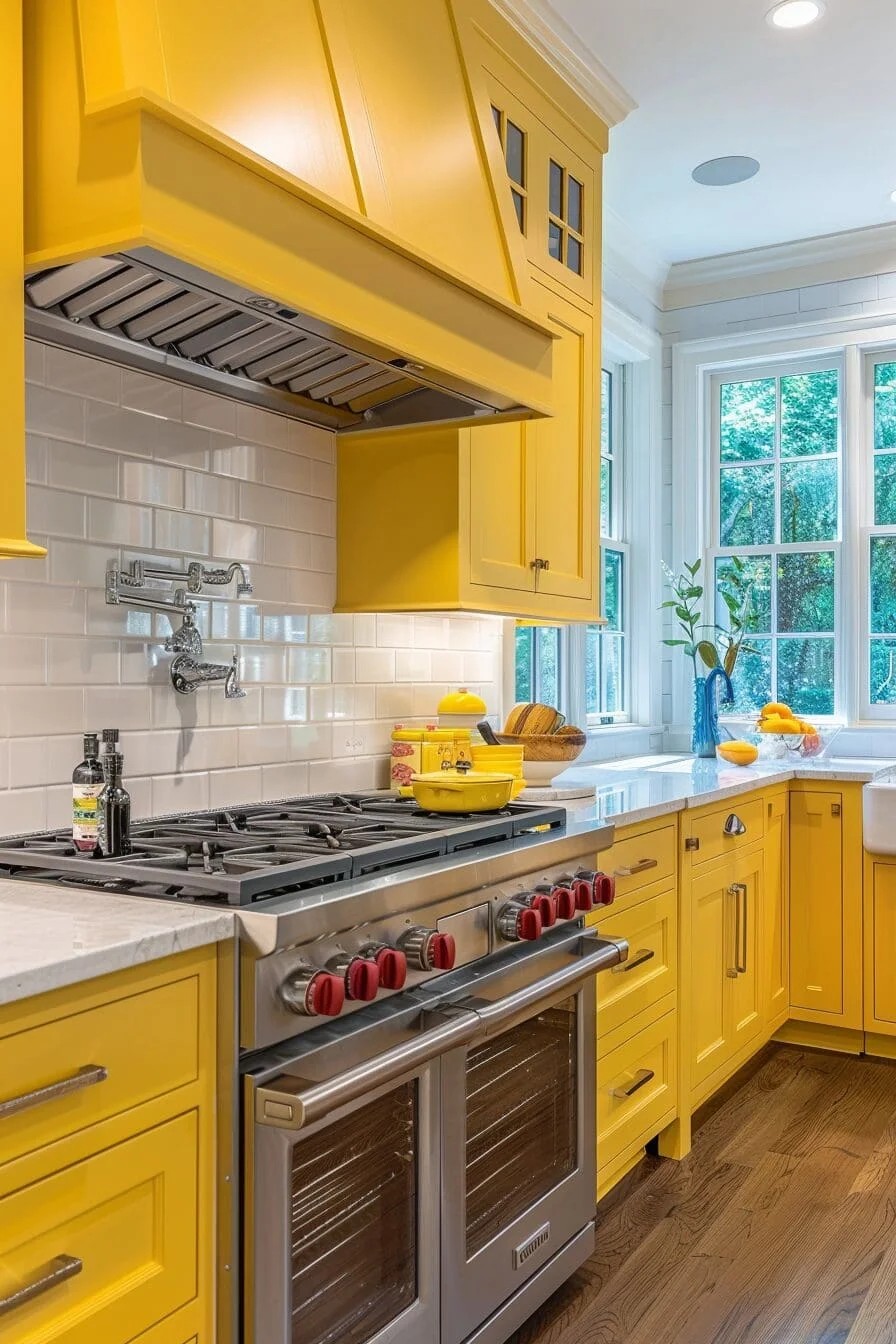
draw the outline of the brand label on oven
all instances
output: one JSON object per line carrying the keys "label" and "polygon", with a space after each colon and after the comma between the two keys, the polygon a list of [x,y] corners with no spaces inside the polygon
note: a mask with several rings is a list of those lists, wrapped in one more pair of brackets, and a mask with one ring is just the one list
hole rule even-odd
{"label": "brand label on oven", "polygon": [[547,1244],[550,1238],[550,1225],[548,1221],[535,1231],[527,1240],[516,1247],[513,1252],[513,1259],[514,1269],[521,1269],[528,1261],[539,1249]]}

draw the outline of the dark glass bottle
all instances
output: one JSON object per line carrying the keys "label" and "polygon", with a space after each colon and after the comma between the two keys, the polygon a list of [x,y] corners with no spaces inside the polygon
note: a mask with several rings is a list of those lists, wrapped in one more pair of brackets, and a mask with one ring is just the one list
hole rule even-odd
{"label": "dark glass bottle", "polygon": [[110,858],[131,853],[130,832],[130,795],[122,784],[123,756],[116,752],[106,752],[101,759],[105,783],[99,798],[98,848],[101,855]]}
{"label": "dark glass bottle", "polygon": [[84,734],[84,759],[75,769],[72,776],[72,835],[75,849],[82,852],[93,853],[97,843],[99,811],[99,798],[104,786],[104,777],[98,754],[98,739],[95,733]]}

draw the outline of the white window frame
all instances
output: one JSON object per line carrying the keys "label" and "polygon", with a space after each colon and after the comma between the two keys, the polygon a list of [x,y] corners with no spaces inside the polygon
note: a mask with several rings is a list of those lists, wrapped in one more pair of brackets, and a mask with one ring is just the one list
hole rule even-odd
{"label": "white window frame", "polygon": [[[775,329],[679,343],[672,348],[672,430],[673,476],[671,564],[676,567],[681,558],[709,554],[713,542],[715,478],[712,469],[712,376],[721,372],[749,375],[754,368],[795,362],[843,360],[841,391],[845,408],[839,572],[841,601],[837,616],[838,717],[853,727],[896,725],[896,706],[872,706],[869,702],[869,560],[871,535],[889,531],[869,525],[873,515],[873,363],[896,357],[896,326],[892,312],[878,316],[861,313],[852,318],[809,321]],[[672,701],[669,745],[683,746],[689,731],[691,712],[691,680],[685,658],[669,658]]]}
{"label": "white window frame", "polygon": [[[757,634],[756,639],[771,638],[774,669],[779,640],[791,637],[777,631],[777,598],[776,565],[778,557],[788,554],[834,552],[834,629],[830,633],[834,640],[835,703],[832,715],[812,717],[822,722],[840,721],[845,715],[843,651],[846,644],[840,633],[843,599],[843,551],[845,495],[844,484],[844,465],[847,441],[845,421],[845,362],[842,352],[826,356],[803,359],[780,359],[748,366],[716,370],[708,376],[709,409],[708,414],[709,436],[707,459],[710,478],[709,494],[711,521],[705,556],[704,580],[708,601],[704,617],[709,623],[715,619],[715,570],[717,561],[735,555],[745,558],[770,556],[772,565],[771,596],[772,621],[770,635]],[[721,415],[720,394],[723,384],[772,378],[779,380],[790,375],[825,371],[834,368],[838,374],[839,397],[838,453],[837,457],[838,533],[833,541],[788,543],[780,542],[741,548],[723,547],[720,542],[721,520],[721,473],[723,465],[721,458]],[[743,464],[749,466],[774,464],[776,506],[780,497],[781,475],[780,406],[777,413],[774,458]],[[826,456],[801,459],[808,462],[830,459]],[[779,523],[776,508],[775,531]]]}

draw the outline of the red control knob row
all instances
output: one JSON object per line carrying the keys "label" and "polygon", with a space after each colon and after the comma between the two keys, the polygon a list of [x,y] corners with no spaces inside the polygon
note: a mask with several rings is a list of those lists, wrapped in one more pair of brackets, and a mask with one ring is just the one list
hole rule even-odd
{"label": "red control knob row", "polygon": [[281,984],[280,995],[286,1007],[295,1014],[311,1016],[338,1016],[344,1005],[346,993],[346,984],[343,976],[316,969],[309,964],[302,964]]}
{"label": "red control knob row", "polygon": [[535,941],[541,936],[543,929],[542,917],[540,911],[520,901],[513,901],[502,907],[497,916],[497,929],[501,937],[508,941]]}
{"label": "red control knob row", "polygon": [[454,967],[456,958],[456,946],[454,936],[415,926],[400,939],[400,949],[406,956],[407,962],[412,968],[425,971],[440,970],[449,970]]}
{"label": "red control knob row", "polygon": [[526,903],[540,911],[544,927],[550,927],[558,920],[568,920],[574,918],[577,912],[576,897],[571,885],[567,883],[557,883],[552,885],[544,884],[536,886],[532,894],[527,898]]}
{"label": "red control knob row", "polygon": [[361,948],[359,955],[375,966],[379,974],[379,988],[395,991],[403,988],[406,980],[407,972],[407,958],[404,952],[386,943],[371,943]]}

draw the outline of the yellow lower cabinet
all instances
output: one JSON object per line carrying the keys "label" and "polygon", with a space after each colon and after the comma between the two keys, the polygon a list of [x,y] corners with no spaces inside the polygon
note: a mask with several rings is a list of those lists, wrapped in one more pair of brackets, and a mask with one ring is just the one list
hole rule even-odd
{"label": "yellow lower cabinet", "polygon": [[597,1068],[597,1144],[598,1196],[604,1193],[618,1176],[619,1168],[638,1154],[643,1145],[675,1117],[678,1099],[677,1015],[673,1010],[605,1053],[599,1049]]}
{"label": "yellow lower cabinet", "polygon": [[623,938],[629,942],[629,960],[597,978],[598,1036],[604,1039],[621,1028],[638,1014],[658,1003],[677,988],[678,921],[676,891],[670,888],[609,916],[590,917],[588,922],[596,924],[602,936],[610,939]]}
{"label": "yellow lower cabinet", "polygon": [[866,859],[865,878],[864,940],[865,946],[864,1027],[867,1032],[896,1036],[896,921],[896,862],[870,856]]}
{"label": "yellow lower cabinet", "polygon": [[197,1289],[197,1214],[198,1113],[191,1111],[0,1200],[0,1308],[0,1344],[124,1344],[195,1296]]}
{"label": "yellow lower cabinet", "polygon": [[690,895],[690,934],[691,990],[687,1020],[691,1098],[701,1100],[725,1079],[725,1069],[734,1070],[745,1047],[764,1032],[761,922],[764,881],[762,847],[756,847],[699,872],[692,880]]}

